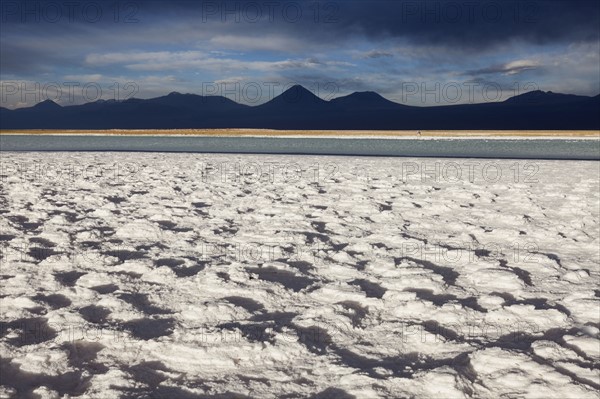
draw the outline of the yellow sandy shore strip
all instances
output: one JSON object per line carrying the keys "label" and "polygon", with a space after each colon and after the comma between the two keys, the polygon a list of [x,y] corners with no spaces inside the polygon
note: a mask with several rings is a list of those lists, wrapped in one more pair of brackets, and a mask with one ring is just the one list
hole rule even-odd
{"label": "yellow sandy shore strip", "polygon": [[[114,130],[0,130],[0,135],[28,134],[51,135],[83,135],[87,134],[102,135],[158,135],[162,136],[175,135],[204,136],[293,136],[338,137],[368,137],[372,136],[385,137],[403,137],[418,136],[418,131],[414,130],[377,131],[351,130],[283,130],[261,129],[170,129],[126,130],[116,129]],[[600,131],[521,130],[480,130],[467,131],[451,130],[446,131],[440,130],[420,131],[422,136],[438,137],[442,136],[451,137],[596,137],[600,138]]]}

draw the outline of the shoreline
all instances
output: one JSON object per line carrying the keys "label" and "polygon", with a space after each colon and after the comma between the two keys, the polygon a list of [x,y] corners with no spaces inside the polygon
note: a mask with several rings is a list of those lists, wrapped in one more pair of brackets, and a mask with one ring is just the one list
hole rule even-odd
{"label": "shoreline", "polygon": [[585,131],[529,130],[475,130],[469,131],[461,130],[449,131],[435,130],[421,131],[420,137],[415,130],[381,131],[375,131],[349,130],[345,131],[327,130],[286,130],[264,129],[151,129],[78,130],[35,130],[0,130],[0,135],[11,136],[20,135],[61,136],[160,136],[185,137],[189,136],[206,137],[237,137],[300,138],[327,138],[382,139],[517,139],[585,139],[600,140],[600,132],[589,130]]}

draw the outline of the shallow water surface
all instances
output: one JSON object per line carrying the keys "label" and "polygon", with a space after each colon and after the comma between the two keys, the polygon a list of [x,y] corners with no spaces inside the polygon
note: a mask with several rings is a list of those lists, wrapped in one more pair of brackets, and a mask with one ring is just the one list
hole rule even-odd
{"label": "shallow water surface", "polygon": [[518,139],[410,139],[352,138],[301,138],[239,137],[146,136],[56,135],[52,136],[30,135],[1,135],[0,140],[0,150],[5,151],[123,151],[148,152],[245,153],[294,154],[384,156],[443,157],[478,158],[545,159],[600,160],[600,142],[596,140],[546,139],[524,140]]}

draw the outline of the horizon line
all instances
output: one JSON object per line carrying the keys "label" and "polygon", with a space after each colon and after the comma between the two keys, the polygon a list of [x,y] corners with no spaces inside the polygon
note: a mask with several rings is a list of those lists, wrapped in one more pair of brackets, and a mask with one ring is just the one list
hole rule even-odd
{"label": "horizon line", "polygon": [[424,106],[406,104],[391,100],[385,97],[381,94],[373,90],[355,91],[348,94],[328,99],[324,99],[300,84],[295,84],[284,91],[280,94],[271,98],[265,102],[260,104],[252,105],[245,104],[234,100],[226,96],[220,95],[205,95],[193,93],[183,93],[176,91],[154,97],[145,98],[133,97],[121,100],[111,99],[100,99],[79,104],[66,105],[62,105],[53,100],[48,98],[33,105],[15,108],[8,108],[0,105],[0,109],[11,111],[33,108],[44,103],[52,103],[61,108],[65,108],[81,106],[89,104],[109,102],[114,103],[123,103],[134,100],[145,101],[157,99],[174,95],[187,95],[205,98],[221,98],[242,106],[253,108],[262,106],[274,100],[295,89],[301,89],[322,101],[328,103],[335,100],[348,97],[357,94],[361,94],[372,93],[391,103],[404,107],[423,108],[449,107],[454,106],[477,105],[496,103],[503,103],[511,99],[516,98],[531,93],[539,92],[546,94],[554,94],[592,99],[600,96],[600,93],[591,96],[567,93],[562,93],[537,89],[514,95],[503,100],[496,101],[480,102],[457,103],[430,105],[422,105]]}

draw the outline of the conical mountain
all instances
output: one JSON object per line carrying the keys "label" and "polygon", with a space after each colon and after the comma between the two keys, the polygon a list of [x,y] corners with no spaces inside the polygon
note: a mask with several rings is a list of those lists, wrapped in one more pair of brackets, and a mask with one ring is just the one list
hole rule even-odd
{"label": "conical mountain", "polygon": [[260,106],[261,107],[269,108],[296,109],[300,107],[317,107],[327,105],[327,101],[323,100],[307,89],[300,85],[294,85],[275,98]]}
{"label": "conical mountain", "polygon": [[402,107],[402,105],[388,100],[374,91],[366,91],[364,92],[355,92],[346,96],[338,97],[329,102],[339,107],[349,108],[351,109],[355,108],[368,109],[390,109]]}
{"label": "conical mountain", "polygon": [[41,102],[33,106],[32,108],[39,110],[55,110],[63,108],[60,105],[49,99],[46,100]]}

